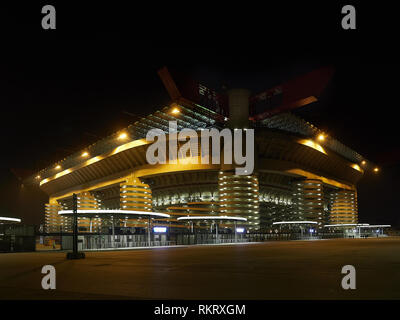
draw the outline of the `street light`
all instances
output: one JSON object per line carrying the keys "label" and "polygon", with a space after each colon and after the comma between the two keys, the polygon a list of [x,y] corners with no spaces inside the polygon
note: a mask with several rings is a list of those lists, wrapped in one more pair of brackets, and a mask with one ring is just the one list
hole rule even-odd
{"label": "street light", "polygon": [[85,151],[86,152],[83,152],[81,156],[84,157],[88,157],[89,155],[89,153]]}
{"label": "street light", "polygon": [[62,166],[58,165],[54,168],[58,170],[62,168],[60,167]]}
{"label": "street light", "polygon": [[84,259],[85,257],[85,253],[83,252],[79,252],[78,249],[78,212],[77,214],[78,208],[78,198],[77,194],[73,193],[72,197],[73,203],[73,250],[72,252],[68,252],[66,258],[69,259]]}
{"label": "street light", "polygon": [[376,167],[372,170],[376,173],[380,172],[379,171],[379,168],[377,167]]}
{"label": "street light", "polygon": [[322,142],[323,141],[325,140],[325,136],[323,134],[319,134],[317,139]]}

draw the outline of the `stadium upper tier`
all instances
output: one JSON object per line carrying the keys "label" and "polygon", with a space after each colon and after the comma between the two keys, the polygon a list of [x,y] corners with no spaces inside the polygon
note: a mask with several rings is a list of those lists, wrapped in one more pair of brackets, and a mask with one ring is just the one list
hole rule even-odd
{"label": "stadium upper tier", "polygon": [[[84,149],[77,152],[42,170],[25,180],[27,184],[40,182],[40,184],[44,184],[48,178],[53,177],[59,172],[82,165],[88,162],[88,157],[84,157],[89,154],[91,159],[104,156],[130,141],[144,140],[148,131],[155,128],[160,129],[168,134],[168,125],[169,121],[177,121],[178,131],[187,128],[198,130],[209,128],[217,128],[221,129],[229,119],[225,118],[222,122],[216,113],[201,107],[191,108],[184,106],[173,106],[171,107],[165,107],[141,119],[124,129],[119,131],[114,134],[96,142]],[[320,134],[323,134],[321,130],[308,122],[289,112],[276,115],[266,119],[252,123],[252,125],[257,131],[262,128],[268,128],[273,131],[289,133],[300,138],[313,139]],[[355,164],[365,161],[365,168],[374,166],[373,164],[358,153],[330,136],[324,143],[324,148],[331,150],[338,155]],[[174,109],[179,110],[179,114],[174,114]]]}

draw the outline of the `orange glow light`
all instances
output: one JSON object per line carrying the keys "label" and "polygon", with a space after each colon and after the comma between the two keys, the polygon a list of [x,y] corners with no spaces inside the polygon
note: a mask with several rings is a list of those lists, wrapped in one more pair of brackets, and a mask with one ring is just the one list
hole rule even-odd
{"label": "orange glow light", "polygon": [[171,113],[174,114],[179,114],[180,112],[179,108],[176,107],[172,109]]}
{"label": "orange glow light", "polygon": [[119,140],[122,140],[127,138],[127,134],[125,133],[121,133],[118,137]]}

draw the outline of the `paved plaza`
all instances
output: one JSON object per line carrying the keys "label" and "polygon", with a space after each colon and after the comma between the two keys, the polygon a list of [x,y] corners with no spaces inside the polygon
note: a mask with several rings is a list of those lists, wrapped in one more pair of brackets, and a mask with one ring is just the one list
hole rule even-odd
{"label": "paved plaza", "polygon": [[[400,238],[391,238],[318,240],[314,241],[286,241],[231,245],[206,245],[152,249],[130,250],[98,252],[88,252],[84,260],[66,260],[64,252],[7,253],[0,255],[0,299],[400,299]],[[41,285],[41,269],[43,265],[53,265],[56,269],[56,290],[42,290]],[[343,265],[353,265],[356,269],[356,290],[343,290],[341,286],[341,270]]]}

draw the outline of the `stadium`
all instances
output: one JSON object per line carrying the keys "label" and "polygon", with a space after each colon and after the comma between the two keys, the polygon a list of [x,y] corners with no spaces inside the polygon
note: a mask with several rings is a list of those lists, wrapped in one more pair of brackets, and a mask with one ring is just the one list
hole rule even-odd
{"label": "stadium", "polygon": [[[366,170],[378,172],[378,168],[366,158],[308,122],[295,115],[291,110],[305,106],[317,100],[333,73],[330,68],[323,68],[253,96],[248,89],[233,89],[219,93],[180,75],[175,75],[164,67],[159,74],[171,98],[170,103],[147,115],[131,125],[44,169],[25,180],[24,184],[37,186],[48,195],[49,200],[44,209],[45,220],[44,232],[48,234],[72,232],[72,196],[77,193],[79,231],[83,234],[128,234],[124,241],[129,242],[136,234],[141,241],[145,241],[146,235],[153,240],[166,239],[174,234],[193,233],[214,235],[245,233],[271,234],[286,231],[316,234],[346,226],[353,231],[358,225],[357,184]],[[157,129],[170,136],[169,124],[172,120],[177,122],[177,133],[185,129],[192,129],[199,133],[209,128],[236,130],[254,129],[254,169],[251,175],[239,175],[234,171],[239,165],[212,162],[195,164],[185,160],[195,156],[190,151],[202,146],[190,146],[189,154],[185,153],[178,163],[149,164],[145,154],[152,143],[145,138],[149,130]],[[177,140],[176,144],[181,147],[186,141]],[[224,142],[221,138],[219,149],[223,148]],[[211,141],[209,148],[216,144]]]}

